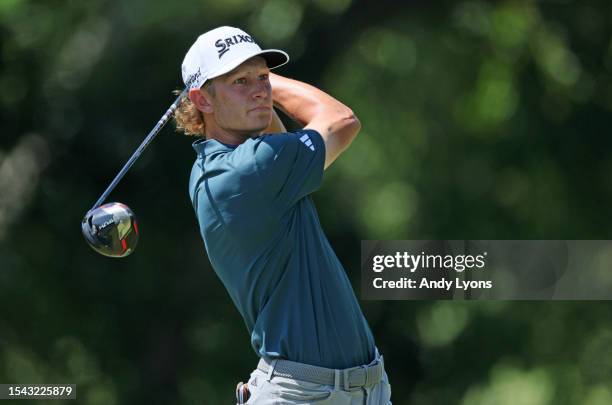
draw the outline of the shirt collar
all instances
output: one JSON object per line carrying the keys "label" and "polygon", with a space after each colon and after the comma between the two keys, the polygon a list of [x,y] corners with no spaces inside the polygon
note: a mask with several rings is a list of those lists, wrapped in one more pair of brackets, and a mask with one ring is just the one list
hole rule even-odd
{"label": "shirt collar", "polygon": [[215,139],[208,139],[210,140],[203,139],[195,141],[192,145],[198,155],[202,155],[207,156],[213,153],[220,151],[231,151],[235,149],[238,145],[233,145],[225,144]]}

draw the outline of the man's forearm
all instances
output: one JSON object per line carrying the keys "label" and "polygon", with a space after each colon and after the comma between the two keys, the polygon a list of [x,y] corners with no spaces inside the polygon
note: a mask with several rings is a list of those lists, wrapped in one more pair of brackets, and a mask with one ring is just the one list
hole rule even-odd
{"label": "man's forearm", "polygon": [[269,126],[262,132],[267,134],[282,133],[286,132],[286,129],[280,118],[275,110],[273,109],[271,121],[269,125]]}
{"label": "man's forearm", "polygon": [[274,104],[300,125],[309,128],[317,130],[323,138],[326,148],[326,157],[325,164],[326,168],[348,147],[360,129],[360,123],[350,108],[326,93],[308,84],[274,74],[270,74]]}
{"label": "man's forearm", "polygon": [[305,126],[310,123],[320,115],[341,114],[348,118],[354,117],[353,112],[343,104],[326,93],[309,84],[270,73],[270,78],[272,89],[272,94],[275,105],[279,108],[300,125]]}

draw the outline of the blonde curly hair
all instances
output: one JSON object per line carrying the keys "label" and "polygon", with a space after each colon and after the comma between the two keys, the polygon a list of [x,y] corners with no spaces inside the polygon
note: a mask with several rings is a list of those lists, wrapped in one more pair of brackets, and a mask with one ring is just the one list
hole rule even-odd
{"label": "blonde curly hair", "polygon": [[[183,135],[191,136],[204,137],[206,136],[205,127],[205,121],[202,113],[193,103],[189,98],[188,95],[183,97],[179,106],[174,113],[174,119],[177,131],[185,133]],[[214,97],[214,87],[210,81],[208,81],[201,87],[206,89]],[[173,94],[177,95],[181,93],[181,90],[175,90]]]}
{"label": "blonde curly hair", "polygon": [[194,136],[205,137],[205,122],[201,110],[200,112],[187,96],[184,96],[174,114],[174,119],[177,131],[183,133],[188,136]]}

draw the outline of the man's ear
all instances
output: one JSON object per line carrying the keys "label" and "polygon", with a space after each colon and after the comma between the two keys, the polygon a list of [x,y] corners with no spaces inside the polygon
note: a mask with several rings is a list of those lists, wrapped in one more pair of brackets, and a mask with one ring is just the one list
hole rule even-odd
{"label": "man's ear", "polygon": [[210,98],[211,96],[200,89],[190,89],[188,95],[191,102],[195,105],[197,109],[204,113],[208,113],[209,114],[213,112],[213,109]]}

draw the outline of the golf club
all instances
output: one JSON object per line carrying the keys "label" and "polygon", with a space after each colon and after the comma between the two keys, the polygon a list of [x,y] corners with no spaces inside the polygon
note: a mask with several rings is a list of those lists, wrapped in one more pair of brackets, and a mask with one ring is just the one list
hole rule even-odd
{"label": "golf club", "polygon": [[87,242],[96,252],[109,257],[125,257],[133,252],[138,242],[139,234],[137,220],[133,212],[127,205],[115,202],[101,205],[138,158],[173,115],[180,104],[182,99],[188,92],[192,83],[198,76],[194,75],[190,79],[183,90],[157,123],[99,198],[94,205],[85,215],[81,224],[82,232]]}

